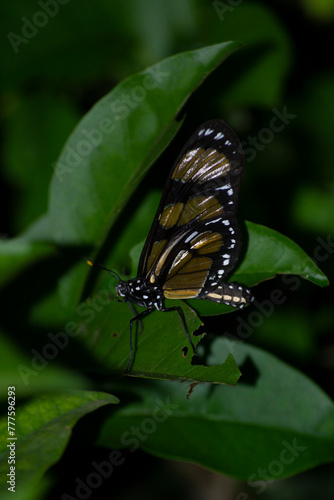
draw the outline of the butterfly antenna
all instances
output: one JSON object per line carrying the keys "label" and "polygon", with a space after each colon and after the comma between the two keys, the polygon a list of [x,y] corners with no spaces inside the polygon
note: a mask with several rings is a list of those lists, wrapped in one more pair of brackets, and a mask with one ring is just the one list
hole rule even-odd
{"label": "butterfly antenna", "polygon": [[111,270],[102,265],[101,263],[97,262],[94,261],[85,257],[82,257],[86,262],[89,266],[94,267],[99,267],[104,270],[106,271],[113,276],[114,276],[118,279],[119,283],[121,280],[120,276],[114,271]]}

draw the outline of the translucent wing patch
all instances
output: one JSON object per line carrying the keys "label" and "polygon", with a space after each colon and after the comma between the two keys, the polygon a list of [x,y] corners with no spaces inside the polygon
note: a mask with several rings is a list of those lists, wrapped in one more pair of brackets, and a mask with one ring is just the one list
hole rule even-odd
{"label": "translucent wing patch", "polygon": [[237,258],[235,249],[239,235],[232,227],[233,214],[226,214],[214,220],[209,219],[200,221],[195,220],[182,227],[168,240],[163,240],[163,249],[158,243],[153,247],[148,274],[150,284],[160,284],[166,298],[180,298],[184,299],[198,297],[208,285],[213,290],[229,273],[235,265]]}

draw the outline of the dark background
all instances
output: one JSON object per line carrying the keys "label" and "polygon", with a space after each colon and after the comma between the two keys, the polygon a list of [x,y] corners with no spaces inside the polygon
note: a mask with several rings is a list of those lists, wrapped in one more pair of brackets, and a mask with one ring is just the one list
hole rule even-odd
{"label": "dark background", "polygon": [[[186,119],[180,133],[159,161],[166,171],[189,134],[204,120],[221,117],[233,127],[243,142],[247,160],[240,202],[239,217],[269,226],[292,238],[313,258],[320,241],[333,241],[334,181],[333,177],[334,141],[333,1],[319,2],[315,0],[255,2],[222,2],[134,0],[130,2],[99,0],[91,3],[72,0],[63,4],[49,3],[49,15],[35,16],[47,4],[21,0],[0,4],[0,16],[2,20],[0,101],[1,105],[1,215],[0,236],[4,239],[17,236],[47,210],[48,184],[53,172],[52,167],[68,135],[85,112],[123,78],[174,53],[228,40],[243,40],[246,48],[232,56],[197,90],[185,107]],[[287,288],[288,301],[256,330],[253,341],[302,370],[333,396],[332,380],[334,364],[333,321],[332,297],[329,291],[304,282],[296,294]],[[156,492],[160,491],[159,498],[238,499],[237,492],[249,491],[250,498],[256,498],[255,492],[230,480],[188,465],[166,462],[138,451],[133,454],[125,451],[126,465],[117,471],[97,498],[157,498]],[[271,485],[260,495],[262,499],[332,498],[332,468],[326,466]],[[66,481],[84,473],[85,464],[90,466],[90,448],[74,459],[80,435],[80,423],[63,458],[49,476],[62,481],[47,498],[58,498],[66,488]],[[280,132],[266,132],[277,109],[281,114],[284,109],[293,116]],[[165,177],[159,168],[153,168],[142,189],[162,188]],[[317,265],[332,279],[333,273],[333,249],[329,248]],[[272,281],[259,286],[257,299],[264,298],[275,285]],[[37,28],[30,25],[33,20],[45,25]],[[95,455],[102,460],[105,451],[101,449]],[[293,335],[284,336],[285,331],[293,331]]]}

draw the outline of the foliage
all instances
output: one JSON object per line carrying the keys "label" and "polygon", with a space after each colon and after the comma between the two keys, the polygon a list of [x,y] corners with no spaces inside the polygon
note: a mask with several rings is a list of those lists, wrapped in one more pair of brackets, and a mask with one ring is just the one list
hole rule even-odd
{"label": "foliage", "polygon": [[[323,366],[315,366],[311,375],[306,373],[320,335],[329,331],[332,319],[330,301],[316,299],[329,282],[323,270],[332,256],[332,218],[327,215],[334,183],[328,180],[334,155],[331,137],[319,124],[332,102],[333,78],[319,74],[303,88],[303,95],[285,101],[284,80],[291,69],[291,43],[276,15],[261,4],[230,6],[223,2],[213,2],[209,9],[192,2],[169,2],[166,13],[153,1],[146,3],[138,0],[130,14],[123,3],[99,1],[93,13],[82,4],[81,20],[90,19],[90,25],[76,33],[81,41],[87,36],[95,39],[92,51],[73,44],[69,28],[78,7],[74,0],[68,5],[57,5],[57,13],[26,42],[7,37],[21,69],[20,74],[9,59],[3,62],[6,139],[3,157],[5,182],[15,191],[18,201],[7,224],[13,238],[4,231],[0,246],[0,276],[3,310],[1,330],[1,397],[6,403],[8,387],[16,387],[16,486],[23,499],[45,494],[53,480],[48,468],[58,477],[71,436],[79,433],[79,441],[93,425],[95,432],[87,437],[87,445],[108,448],[109,471],[124,463],[126,447],[131,453],[139,448],[158,457],[186,461],[247,481],[259,493],[264,482],[263,469],[272,479],[285,478],[333,460],[334,422],[333,402],[324,391]],[[229,307],[202,301],[180,302],[200,357],[193,359],[191,350],[184,356],[187,340],[178,314],[154,312],[143,320],[143,332],[136,331],[135,359],[130,373],[124,376],[129,354],[129,320],[133,315],[127,306],[115,300],[115,279],[97,269],[91,269],[79,257],[87,254],[126,277],[134,275],[142,245],[151,223],[169,167],[185,139],[202,120],[222,116],[241,136],[246,157],[245,174],[241,193],[239,217],[243,222],[243,254],[231,278],[254,288],[256,301],[242,312],[232,313]],[[8,32],[25,33],[19,13],[24,12],[27,20],[35,19],[34,7],[22,4],[7,6]],[[7,409],[5,404],[0,447],[0,480],[5,492],[8,468]],[[38,75],[43,92],[31,92],[25,99],[21,89]],[[297,152],[293,145],[300,133],[310,137],[309,146]],[[94,94],[80,110],[79,83]],[[169,18],[165,33],[146,17],[148,12],[156,19]],[[102,14],[103,8],[107,18],[117,14],[121,23],[113,31]],[[49,56],[44,65],[38,48],[45,46]],[[194,30],[202,35],[201,49],[192,37]],[[316,176],[311,159],[322,159]],[[319,105],[306,107],[316,92]],[[68,47],[74,47],[69,59],[61,57]],[[107,473],[96,465],[100,479]],[[257,19],[256,31],[248,20]],[[124,42],[122,54],[118,49],[119,40]],[[48,93],[47,82],[55,86]],[[62,90],[56,91],[57,78]]]}

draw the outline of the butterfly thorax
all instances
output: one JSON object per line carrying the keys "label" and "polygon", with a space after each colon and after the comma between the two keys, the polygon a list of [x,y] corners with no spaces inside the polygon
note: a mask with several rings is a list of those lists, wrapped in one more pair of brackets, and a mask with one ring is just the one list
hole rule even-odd
{"label": "butterfly thorax", "polygon": [[155,308],[159,310],[163,308],[163,300],[164,296],[160,288],[156,286],[148,285],[145,279],[138,277],[128,281],[120,281],[116,287],[116,291],[117,297],[122,297],[125,301],[129,301],[148,309],[153,309]]}

